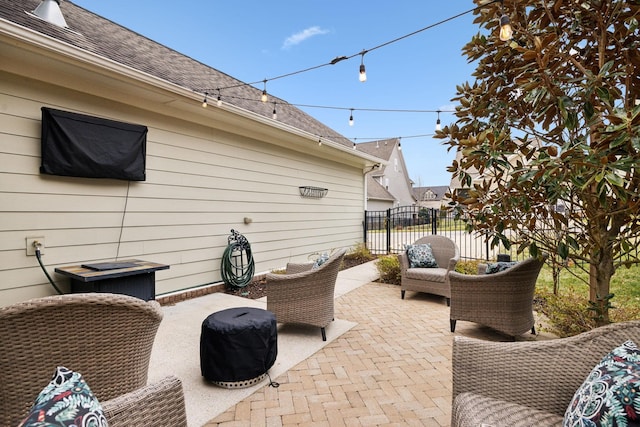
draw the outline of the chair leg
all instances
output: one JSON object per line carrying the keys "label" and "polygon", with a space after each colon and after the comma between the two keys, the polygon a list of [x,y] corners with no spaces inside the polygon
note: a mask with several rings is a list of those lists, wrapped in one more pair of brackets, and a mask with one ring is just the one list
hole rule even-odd
{"label": "chair leg", "polygon": [[535,324],[533,327],[532,325],[531,334],[536,335]]}
{"label": "chair leg", "polygon": [[405,290],[401,290],[401,299],[404,299],[405,297]]}
{"label": "chair leg", "polygon": [[322,327],[321,330],[322,336],[322,340],[324,341],[328,340],[326,338],[326,332],[324,327]]}
{"label": "chair leg", "polygon": [[446,304],[449,308],[450,306],[450,298],[446,298]]}
{"label": "chair leg", "polygon": [[456,320],[454,319],[450,319],[450,328],[452,333],[455,332],[456,324]]}

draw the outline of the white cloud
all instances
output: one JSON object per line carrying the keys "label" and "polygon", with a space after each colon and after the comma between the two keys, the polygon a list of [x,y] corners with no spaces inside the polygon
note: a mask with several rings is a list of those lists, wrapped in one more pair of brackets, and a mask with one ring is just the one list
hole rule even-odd
{"label": "white cloud", "polygon": [[329,30],[324,30],[317,26],[313,26],[303,30],[288,37],[284,42],[282,48],[287,49],[295,45],[297,45],[310,38],[317,35],[321,35],[329,33]]}

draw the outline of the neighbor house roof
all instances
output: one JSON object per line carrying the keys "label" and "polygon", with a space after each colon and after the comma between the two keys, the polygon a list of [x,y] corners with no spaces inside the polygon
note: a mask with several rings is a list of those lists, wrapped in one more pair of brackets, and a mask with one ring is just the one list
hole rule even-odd
{"label": "neighbor house roof", "polygon": [[[356,144],[356,150],[366,153],[384,160],[390,160],[392,154],[395,147],[400,141],[396,138],[383,140],[360,143]],[[385,175],[384,174],[385,165],[380,165],[382,166],[375,171],[370,175],[377,176]]]}
{"label": "neighbor house roof", "polygon": [[[441,201],[449,190],[449,186],[432,186],[430,187],[414,187],[413,189],[414,195],[418,201]],[[429,190],[434,194],[435,198],[433,199],[425,199],[425,195]]]}
{"label": "neighbor house roof", "polygon": [[367,198],[372,200],[396,201],[395,197],[370,175],[367,175]]}
{"label": "neighbor house roof", "polygon": [[[61,2],[60,8],[69,28],[62,28],[40,19],[30,13],[38,6],[41,0],[0,0],[0,18],[30,29],[72,46],[95,54],[144,73],[198,93],[208,88],[228,88],[221,91],[222,100],[227,103],[265,117],[271,118],[275,101],[277,105],[278,121],[306,132],[323,137],[346,146],[352,146],[352,142],[340,134],[284,100],[271,96],[268,103],[259,102],[261,90],[167,47],[78,6],[69,1]],[[210,94],[214,104],[217,93]]]}

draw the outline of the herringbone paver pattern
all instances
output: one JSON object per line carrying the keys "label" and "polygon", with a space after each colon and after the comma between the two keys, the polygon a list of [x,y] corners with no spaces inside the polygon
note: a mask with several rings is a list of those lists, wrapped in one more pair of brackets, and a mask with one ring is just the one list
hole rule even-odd
{"label": "herringbone paver pattern", "polygon": [[[399,286],[371,283],[360,287],[336,299],[336,317],[357,322],[356,326],[312,356],[276,379],[280,384],[280,388],[266,386],[209,422],[205,426],[389,426],[448,426],[450,422],[451,400],[451,356],[453,335],[449,331],[449,310],[442,298],[409,292],[405,300],[401,300]],[[494,334],[489,330],[467,322],[459,322],[456,333],[496,340],[505,340],[504,336]]]}
{"label": "herringbone paver pattern", "polygon": [[372,282],[336,299],[336,317],[353,321],[359,324],[311,357],[274,380],[280,383],[280,388],[266,386],[209,422],[205,426],[364,426],[395,425],[442,426],[449,425],[451,406],[451,334],[447,332],[449,325],[448,309],[442,300],[416,294],[411,298],[401,300],[399,287]]}

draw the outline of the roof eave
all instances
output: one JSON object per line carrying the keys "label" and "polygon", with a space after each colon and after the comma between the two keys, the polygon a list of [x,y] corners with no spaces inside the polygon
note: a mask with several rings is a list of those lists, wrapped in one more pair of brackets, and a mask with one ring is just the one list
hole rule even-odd
{"label": "roof eave", "polygon": [[[167,114],[206,126],[214,125],[222,130],[251,137],[262,137],[267,142],[342,162],[356,165],[365,169],[377,164],[388,163],[376,157],[360,152],[340,143],[323,138],[322,145],[318,144],[318,136],[286,124],[227,103],[219,107],[205,109],[201,107],[201,95],[189,89],[77,47],[4,19],[0,18],[0,42],[13,46],[19,61],[13,61],[8,57],[3,59],[0,69],[8,72],[85,92],[97,96],[124,103],[163,114]],[[42,73],[43,67],[24,67],[24,61],[61,68],[58,73]],[[81,75],[83,81],[67,76],[69,72]],[[87,84],[87,80],[99,80],[99,84]],[[246,126],[245,120],[251,121],[255,126]],[[243,126],[238,126],[240,120]]]}

